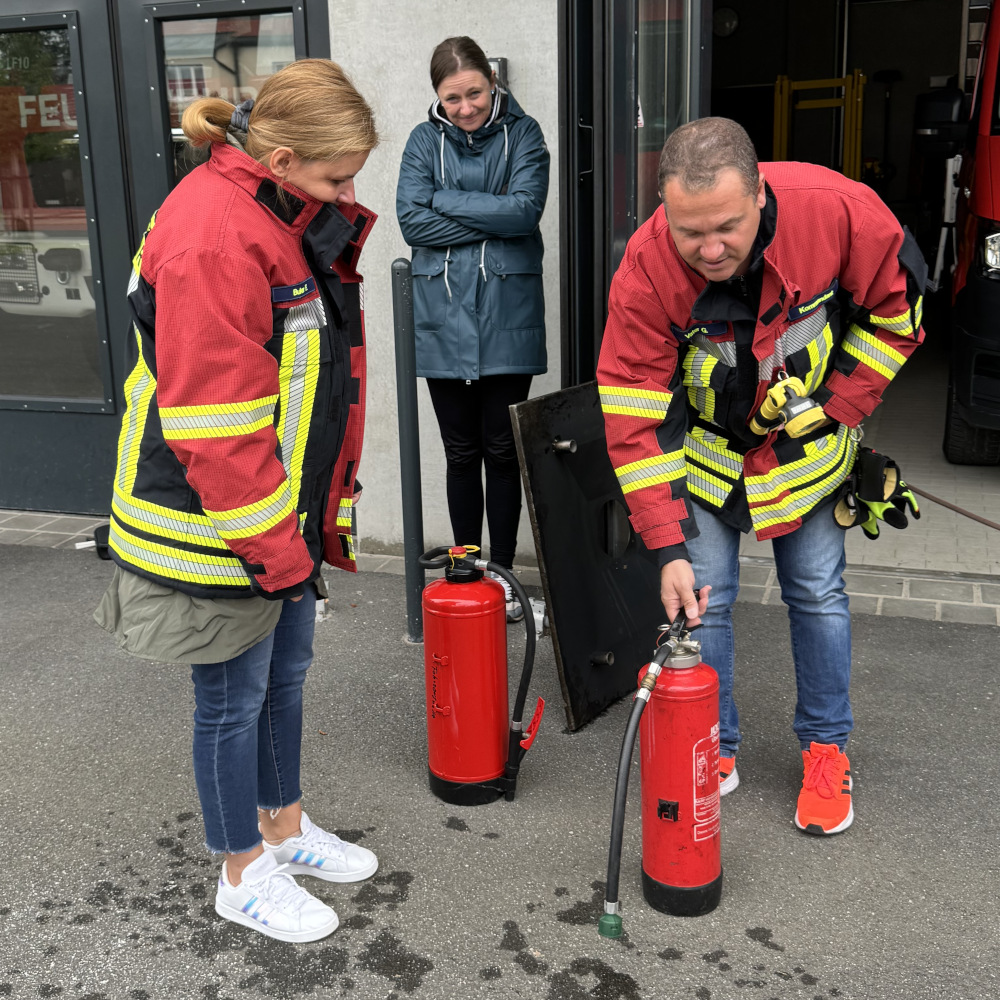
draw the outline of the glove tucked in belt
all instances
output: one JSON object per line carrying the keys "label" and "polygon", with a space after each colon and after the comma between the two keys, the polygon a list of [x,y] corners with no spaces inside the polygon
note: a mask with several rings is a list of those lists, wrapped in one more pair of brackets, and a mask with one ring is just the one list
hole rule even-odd
{"label": "glove tucked in belt", "polygon": [[868,448],[860,448],[851,474],[843,484],[833,511],[834,521],[845,530],[859,524],[868,538],[875,539],[879,534],[879,520],[900,530],[908,525],[906,514],[907,508],[914,519],[920,519],[919,506],[912,491],[902,479],[898,465],[889,458]]}

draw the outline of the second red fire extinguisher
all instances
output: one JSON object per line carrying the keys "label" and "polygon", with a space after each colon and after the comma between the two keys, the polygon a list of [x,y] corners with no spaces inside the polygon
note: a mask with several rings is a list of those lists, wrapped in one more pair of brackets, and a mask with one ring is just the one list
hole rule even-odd
{"label": "second red fire extinguisher", "polygon": [[717,674],[700,660],[700,643],[689,638],[683,610],[663,635],[651,662],[639,673],[640,683],[625,731],[616,785],[605,904],[598,930],[603,937],[621,937],[622,930],[618,892],[625,805],[634,738],[639,731],[641,750],[642,876],[644,898],[655,908],[679,916],[698,916],[716,908],[722,891],[718,770],[719,722]]}
{"label": "second red fire extinguisher", "polygon": [[484,570],[496,571],[508,581],[526,609],[530,601],[516,577],[503,567],[473,557],[474,549],[456,546],[433,549],[419,558],[423,568],[445,569],[445,576],[424,588],[422,597],[427,715],[429,781],[432,792],[446,802],[463,805],[484,804],[504,795],[513,800],[521,760],[534,741],[545,704],[540,697],[527,732],[522,732],[522,716],[533,664],[535,642],[534,619],[527,613],[525,659],[512,717],[508,723],[508,697],[506,599],[498,582],[484,578]]}

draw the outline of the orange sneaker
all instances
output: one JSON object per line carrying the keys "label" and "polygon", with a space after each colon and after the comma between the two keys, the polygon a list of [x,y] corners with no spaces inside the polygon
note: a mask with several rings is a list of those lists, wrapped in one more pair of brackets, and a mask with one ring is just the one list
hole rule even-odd
{"label": "orange sneaker", "polygon": [[729,757],[719,756],[719,795],[723,796],[734,790],[739,784],[739,776],[736,769],[735,756]]}
{"label": "orange sneaker", "polygon": [[804,774],[802,789],[799,794],[794,822],[799,829],[812,834],[823,835],[835,834],[845,830],[852,824],[854,817],[852,798],[852,780],[849,760],[836,744],[825,745],[812,742],[809,751],[802,751]]}

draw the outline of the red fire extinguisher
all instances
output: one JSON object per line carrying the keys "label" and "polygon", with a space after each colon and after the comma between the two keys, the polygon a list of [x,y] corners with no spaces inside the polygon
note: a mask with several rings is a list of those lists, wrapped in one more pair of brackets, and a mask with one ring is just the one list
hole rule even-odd
{"label": "red fire extinguisher", "polygon": [[639,674],[640,683],[626,729],[616,785],[605,904],[598,930],[603,937],[620,937],[622,930],[618,892],[625,803],[632,750],[637,730],[640,736],[642,839],[642,880],[644,897],[654,908],[679,916],[697,916],[711,911],[718,905],[722,892],[718,767],[719,726],[718,675],[700,659],[700,646],[684,628],[685,618],[683,610],[663,635],[651,661]]}
{"label": "red fire extinguisher", "polygon": [[445,568],[445,576],[425,587],[422,596],[427,716],[429,781],[432,792],[447,803],[475,805],[493,801],[501,795],[512,801],[521,760],[534,741],[545,704],[540,697],[527,732],[522,732],[522,716],[534,658],[535,636],[533,619],[526,613],[527,638],[524,664],[512,720],[508,722],[506,603],[503,587],[496,581],[484,577],[484,569],[496,572],[509,582],[526,610],[531,607],[527,594],[515,576],[501,566],[474,558],[472,547],[433,548],[418,560],[423,568]]}

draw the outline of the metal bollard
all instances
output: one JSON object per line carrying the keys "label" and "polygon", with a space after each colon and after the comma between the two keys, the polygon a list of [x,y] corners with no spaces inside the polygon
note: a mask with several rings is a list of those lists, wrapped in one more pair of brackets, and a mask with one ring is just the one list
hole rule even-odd
{"label": "metal bollard", "polygon": [[407,641],[420,644],[423,639],[421,600],[426,575],[417,562],[424,549],[415,349],[411,266],[409,260],[400,257],[391,264],[396,366],[397,405],[400,457],[400,469],[407,619]]}

